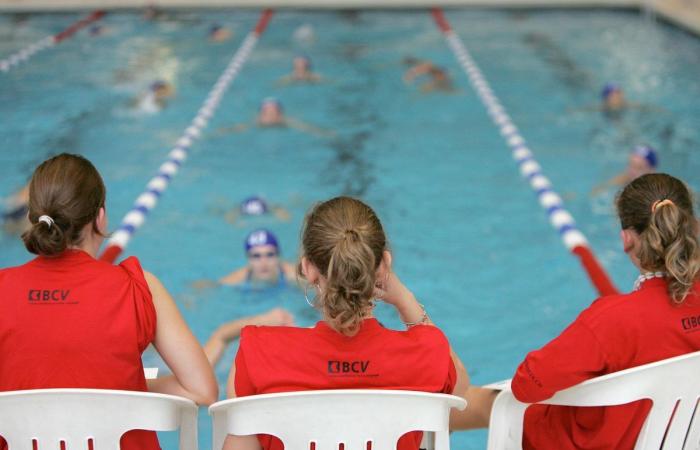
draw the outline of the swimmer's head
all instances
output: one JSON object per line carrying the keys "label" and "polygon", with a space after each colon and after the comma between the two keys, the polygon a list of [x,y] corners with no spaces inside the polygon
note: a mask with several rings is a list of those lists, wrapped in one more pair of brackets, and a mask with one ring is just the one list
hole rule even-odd
{"label": "swimmer's head", "polygon": [[264,229],[258,229],[253,231],[246,237],[245,244],[245,251],[249,254],[251,250],[257,247],[266,246],[274,247],[275,251],[279,251],[279,245],[277,240],[274,234],[268,230]]}
{"label": "swimmer's head", "polygon": [[639,145],[633,149],[629,157],[626,173],[629,181],[633,180],[643,175],[655,172],[658,165],[658,154],[650,145]]}
{"label": "swimmer's head", "polygon": [[616,84],[612,83],[607,83],[604,87],[601,92],[601,96],[603,103],[604,107],[609,110],[618,110],[623,108],[625,103],[624,96],[622,89]]}
{"label": "swimmer's head", "polygon": [[169,86],[168,85],[165,81],[161,80],[157,80],[153,82],[152,82],[149,88],[152,92],[156,92],[167,88]]}
{"label": "swimmer's head", "polygon": [[267,97],[262,100],[260,107],[261,112],[267,109],[275,109],[279,111],[279,112],[283,112],[284,109],[282,103],[275,97]]}
{"label": "swimmer's head", "polygon": [[421,62],[418,58],[412,57],[408,56],[410,57],[404,57],[402,61],[404,65],[411,65],[411,66],[419,64]]}
{"label": "swimmer's head", "polygon": [[268,211],[268,207],[264,199],[255,196],[246,199],[241,203],[240,207],[240,211],[242,215],[251,216],[260,216],[266,214]]}
{"label": "swimmer's head", "polygon": [[295,71],[304,72],[310,71],[312,68],[312,62],[309,56],[303,55],[299,55],[293,58],[293,66]]}
{"label": "swimmer's head", "polygon": [[616,84],[612,83],[607,83],[603,88],[601,92],[601,96],[602,100],[606,100],[612,95],[616,92],[617,92],[621,91],[620,87]]}
{"label": "swimmer's head", "polygon": [[210,27],[209,34],[210,36],[215,34],[224,28],[219,24],[215,24]]}
{"label": "swimmer's head", "polygon": [[250,233],[246,239],[245,244],[247,258],[250,271],[250,278],[255,281],[272,282],[276,281],[280,275],[279,266],[279,246],[276,238],[269,230],[259,229]]}
{"label": "swimmer's head", "polygon": [[104,30],[105,29],[101,26],[103,25],[95,24],[90,27],[88,31],[91,36],[97,36],[101,35]]}

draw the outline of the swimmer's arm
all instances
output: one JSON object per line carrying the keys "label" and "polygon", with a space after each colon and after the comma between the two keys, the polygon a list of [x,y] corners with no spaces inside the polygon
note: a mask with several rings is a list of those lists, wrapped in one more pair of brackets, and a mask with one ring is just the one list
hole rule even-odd
{"label": "swimmer's arm", "polygon": [[295,265],[285,261],[281,262],[281,268],[286,280],[290,282],[294,282],[296,284],[301,281],[297,275],[297,271]]}
{"label": "swimmer's arm", "polygon": [[335,137],[336,135],[335,131],[331,130],[324,129],[304,122],[294,118],[286,117],[285,120],[286,125],[297,130],[310,133],[320,137]]}
{"label": "swimmer's arm", "polygon": [[210,364],[203,350],[185,322],[172,298],[160,281],[150,273],[144,272],[145,278],[151,291],[157,319],[156,333],[153,345],[173,373],[173,375],[158,378],[147,381],[149,391],[182,396],[190,399],[201,405],[208,405],[216,401],[218,396],[218,386]]}
{"label": "swimmer's arm", "polygon": [[610,179],[603,183],[601,183],[594,187],[591,192],[591,195],[594,196],[599,194],[611,187],[624,185],[628,182],[628,178],[625,172],[623,172]]}
{"label": "swimmer's arm", "polygon": [[227,127],[222,127],[217,130],[217,134],[227,134],[233,132],[242,132],[246,131],[251,127],[251,123],[240,123]]}
{"label": "swimmer's arm", "polygon": [[248,270],[247,266],[234,271],[223,277],[218,280],[219,283],[225,285],[236,285],[244,282],[247,276]]}
{"label": "swimmer's arm", "polygon": [[243,328],[249,325],[294,326],[294,319],[291,313],[281,308],[275,308],[264,313],[253,316],[244,317],[224,324],[218,327],[204,346],[204,351],[212,366],[216,365],[220,359],[227,345],[233,340],[239,337]]}
{"label": "swimmer's arm", "polygon": [[432,64],[428,63],[421,63],[406,71],[403,78],[406,83],[410,83],[417,77],[425,74],[432,68]]}

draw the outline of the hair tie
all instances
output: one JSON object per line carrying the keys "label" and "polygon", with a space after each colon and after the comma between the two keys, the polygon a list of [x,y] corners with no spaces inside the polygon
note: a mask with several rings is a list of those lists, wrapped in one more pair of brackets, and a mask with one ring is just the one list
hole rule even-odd
{"label": "hair tie", "polygon": [[46,215],[42,215],[38,218],[38,222],[42,222],[47,224],[50,229],[55,222],[54,221],[50,216]]}
{"label": "hair tie", "polygon": [[669,205],[674,205],[673,201],[669,199],[665,199],[663,200],[658,200],[653,203],[651,207],[651,212],[654,213],[658,208]]}

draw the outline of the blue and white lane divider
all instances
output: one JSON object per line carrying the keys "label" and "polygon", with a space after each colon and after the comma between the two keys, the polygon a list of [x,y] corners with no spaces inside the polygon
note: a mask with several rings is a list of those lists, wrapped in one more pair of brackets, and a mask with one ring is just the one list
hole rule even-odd
{"label": "blue and white lane divider", "polygon": [[577,227],[574,218],[564,207],[562,198],[555,192],[549,179],[545,177],[531,150],[493,91],[475,62],[457,35],[451,28],[440,9],[436,8],[432,11],[435,21],[445,36],[447,42],[468,76],[470,81],[495,124],[511,149],[513,157],[518,163],[521,174],[526,178],[537,195],[540,204],[547,213],[550,223],[558,232],[565,246],[574,254],[578,256],[583,267],[600,296],[619,294],[619,292],[589,246],[587,239]]}
{"label": "blue and white lane divider", "polygon": [[529,181],[530,185],[537,195],[540,204],[547,213],[550,223],[559,233],[566,247],[571,250],[579,246],[588,246],[587,240],[583,234],[577,227],[574,218],[564,207],[562,198],[555,192],[550,181],[542,172],[541,166],[537,163],[532,152],[528,147],[525,140],[496,96],[479,68],[460,39],[447,23],[440,10],[433,10],[434,17],[438,25],[444,34],[447,42],[468,76],[471,84],[476,91],[491,118],[512,151],[512,156],[518,164],[521,174]]}
{"label": "blue and white lane divider", "polygon": [[56,43],[53,36],[48,36],[28,46],[0,61],[0,72],[7,72],[14,67],[27,60],[37,53],[41,51],[56,45]]}
{"label": "blue and white lane divider", "polygon": [[26,61],[39,52],[54,46],[74,35],[75,33],[89,24],[100,19],[105,15],[104,11],[99,10],[93,12],[88,16],[77,21],[56,35],[48,36],[38,41],[33,43],[4,59],[0,60],[0,72],[8,72],[13,68]]}
{"label": "blue and white lane divider", "polygon": [[170,151],[168,159],[160,167],[157,174],[148,183],[146,189],[136,200],[132,208],[123,219],[119,227],[112,235],[100,259],[113,263],[119,255],[128,244],[135,231],[142,226],[148,214],[156,205],[159,199],[188,156],[188,151],[213,116],[227,89],[245,63],[263,31],[272,14],[272,10],[266,10],[262,14],[257,26],[245,39],[209,93],[203,104],[190,124],[176,143],[174,148]]}

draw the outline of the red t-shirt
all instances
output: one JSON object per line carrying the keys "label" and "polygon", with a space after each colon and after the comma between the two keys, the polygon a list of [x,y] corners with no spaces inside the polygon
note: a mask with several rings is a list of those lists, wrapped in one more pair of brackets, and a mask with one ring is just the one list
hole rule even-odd
{"label": "red t-shirt", "polygon": [[[279,392],[336,389],[383,389],[408,390],[441,393],[452,393],[456,380],[456,370],[449,351],[449,344],[443,333],[435,326],[415,326],[405,331],[396,331],[384,328],[376,319],[365,319],[356,336],[348,337],[337,332],[322,321],[313,328],[247,326],[243,329],[235,364],[235,390],[238,397]],[[413,432],[399,439],[398,450],[417,450],[423,433]],[[278,438],[261,434],[259,438],[264,450],[283,450],[283,445]]]}
{"label": "red t-shirt", "polygon": [[[696,294],[689,295],[681,306],[675,306],[670,300],[665,279],[656,278],[644,282],[639,290],[630,294],[609,296],[598,299],[555,339],[539,350],[529,353],[517,370],[512,382],[512,392],[518,400],[530,403],[545,400],[556,392],[594,377],[700,350],[700,297]],[[535,405],[528,408],[525,415],[523,447],[527,449],[552,449],[563,450],[586,449],[632,449],[651,406],[651,401],[645,400],[619,406],[607,407],[572,407]],[[695,292],[700,292],[700,283],[695,283]]]}
{"label": "red t-shirt", "polygon": [[[142,353],[155,336],[156,315],[150,291],[137,258],[130,257],[117,266],[100,261],[80,250],[68,250],[57,257],[39,257],[21,266],[0,270],[0,391],[48,388],[89,388],[147,391],[141,358]],[[158,450],[159,446],[155,432],[140,431],[126,432],[121,441],[122,450]],[[0,437],[0,449],[7,447],[5,441]]]}

